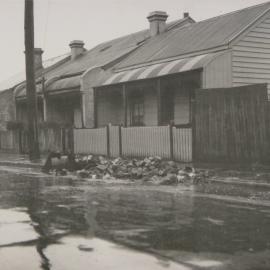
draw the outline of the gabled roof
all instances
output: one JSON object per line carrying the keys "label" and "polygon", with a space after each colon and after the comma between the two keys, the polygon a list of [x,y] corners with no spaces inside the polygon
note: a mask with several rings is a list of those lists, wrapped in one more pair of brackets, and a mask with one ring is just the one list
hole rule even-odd
{"label": "gabled roof", "polygon": [[[70,61],[66,63],[57,69],[53,70],[52,74],[48,74],[48,76],[58,76],[70,74],[74,74],[85,71],[90,68],[98,66],[101,67],[106,66],[112,63],[118,59],[119,61],[124,57],[140,47],[150,38],[149,28],[141,31],[134,33],[118,38],[102,43],[91,49],[87,51],[79,57],[74,61]],[[190,23],[195,21],[191,18],[187,17],[168,23],[168,32]]]}
{"label": "gabled roof", "polygon": [[[66,62],[46,72],[45,76],[46,80],[55,77],[61,77],[59,81],[50,86],[52,91],[61,88],[61,85],[67,86],[73,79],[69,79],[73,74],[77,84],[80,80],[80,75],[85,71],[94,67],[104,67],[104,69],[109,69],[113,66],[112,73],[127,69],[133,69],[139,66],[145,66],[160,62],[170,61],[196,55],[202,55],[206,53],[218,51],[225,48],[236,36],[264,15],[270,9],[270,2],[244,9],[196,23],[189,17],[178,20],[167,24],[167,31],[154,37],[150,37],[149,29],[145,30],[102,43],[90,50],[85,52],[75,60]],[[67,81],[64,77],[68,77]],[[211,50],[208,52],[204,51]]]}
{"label": "gabled roof", "polygon": [[190,24],[183,27],[177,28],[172,31],[166,32],[148,40],[145,44],[116,66],[117,69],[122,69],[138,65],[157,61],[174,57],[181,57],[181,56],[210,49],[217,48],[229,44],[239,33],[256,20],[265,14],[265,13],[270,7],[270,2],[265,2],[267,3],[247,8],[227,14],[216,17],[199,22]]}
{"label": "gabled roof", "polygon": [[[80,75],[85,71],[93,67],[108,67],[115,64],[115,62],[120,61],[135,50],[144,44],[150,38],[150,34],[149,29],[147,29],[131,34],[109,41],[100,44],[93,48],[85,52],[73,61],[68,61],[61,65],[55,68],[50,71],[46,72],[45,76],[46,80],[55,77],[65,77],[74,74],[74,82],[72,78],[64,79],[60,78],[60,80],[56,81],[46,89],[49,91],[53,91],[58,90],[64,88],[75,87],[75,83],[79,84],[80,80]],[[187,17],[168,23],[168,32],[187,24],[193,23],[194,22],[193,18]],[[22,88],[16,95],[21,97],[25,96],[26,92],[25,88]]]}

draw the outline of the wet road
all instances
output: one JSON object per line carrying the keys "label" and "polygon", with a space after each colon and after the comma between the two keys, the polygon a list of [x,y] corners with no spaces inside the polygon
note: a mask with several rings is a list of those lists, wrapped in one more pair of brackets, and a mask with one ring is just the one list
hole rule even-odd
{"label": "wet road", "polygon": [[0,173],[0,270],[25,269],[51,269],[56,270],[83,269],[168,269],[265,270],[270,268],[270,190],[248,187],[217,184],[182,187],[147,186],[134,183],[124,184],[58,179],[13,173]]}

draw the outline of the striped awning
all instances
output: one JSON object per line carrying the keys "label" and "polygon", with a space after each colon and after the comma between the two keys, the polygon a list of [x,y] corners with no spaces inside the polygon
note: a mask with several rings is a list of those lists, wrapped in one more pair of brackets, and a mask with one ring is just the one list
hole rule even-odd
{"label": "striped awning", "polygon": [[180,73],[197,69],[202,68],[210,61],[217,56],[218,53],[208,53],[210,54],[205,54],[187,58],[185,58],[168,62],[159,63],[134,69],[126,70],[121,72],[117,72],[111,75],[102,85],[108,85],[126,82],[158,77],[164,76],[170,74]]}
{"label": "striped awning", "polygon": [[[51,84],[45,88],[45,91],[51,93],[55,92],[59,92],[67,90],[71,90],[78,91],[80,90],[80,83],[81,75],[74,75],[76,76],[61,78],[55,81]],[[20,91],[15,95],[18,97],[25,98],[26,96],[26,86],[23,86]],[[36,86],[36,91],[38,94],[42,94],[43,92],[42,85],[41,83],[37,83]]]}
{"label": "striped awning", "polygon": [[77,75],[75,76],[63,78],[59,78],[61,79],[57,80],[51,84],[47,87],[46,86],[46,91],[48,92],[64,90],[74,88],[78,88],[78,90],[80,89],[80,85],[81,75]]}

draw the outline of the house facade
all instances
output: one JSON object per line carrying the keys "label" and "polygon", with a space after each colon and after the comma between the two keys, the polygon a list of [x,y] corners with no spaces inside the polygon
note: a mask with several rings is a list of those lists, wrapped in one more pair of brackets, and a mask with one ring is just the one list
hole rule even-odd
{"label": "house facade", "polygon": [[[148,126],[167,125],[171,122],[175,125],[187,125],[192,123],[192,104],[194,97],[194,90],[200,88],[225,88],[261,83],[267,83],[269,91],[270,75],[270,18],[269,3],[234,12],[200,22],[192,22],[170,32],[170,30],[155,34],[151,39],[111,70],[111,74],[100,82],[94,87],[96,108],[95,112],[96,128],[111,123],[116,125],[121,124],[125,126]],[[150,32],[154,20],[158,26],[161,22],[160,17],[165,21],[167,15],[158,12],[150,15]]]}
{"label": "house facade", "polygon": [[[199,89],[226,88],[263,83],[270,85],[270,2],[266,3],[205,20],[196,23],[187,13],[177,21],[167,22],[168,15],[161,11],[151,12],[147,18],[148,22],[148,29],[99,44],[90,50],[85,50],[83,41],[75,40],[70,43],[70,56],[57,62],[52,68],[41,69],[37,77],[37,87],[39,122],[54,122],[60,125],[78,128],[101,128],[109,124],[127,127],[153,127],[173,125],[177,128],[192,127],[194,115],[195,90]],[[16,119],[20,121],[26,121],[26,91],[24,82],[14,86],[14,98],[16,106]]]}
{"label": "house facade", "polygon": [[[69,124],[79,128],[84,127],[90,128],[103,126],[109,123],[128,126],[150,126],[165,125],[171,122],[178,126],[191,123],[191,106],[195,88],[205,88],[230,87],[260,83],[270,83],[270,75],[269,71],[270,63],[270,21],[269,2],[262,4],[199,22],[195,22],[186,12],[180,20],[167,23],[168,15],[164,12],[151,12],[148,17],[149,28],[145,30],[103,43],[88,51],[84,49],[82,41],[74,41],[70,43],[71,57],[69,61],[46,73],[37,85],[39,96],[39,109],[41,117],[44,121],[53,121]],[[25,89],[15,89],[16,100],[24,100],[26,93]]]}

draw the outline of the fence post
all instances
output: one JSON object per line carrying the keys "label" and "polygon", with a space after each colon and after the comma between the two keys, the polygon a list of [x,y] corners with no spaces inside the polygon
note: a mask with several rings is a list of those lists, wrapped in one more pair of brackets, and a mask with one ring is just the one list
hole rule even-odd
{"label": "fence post", "polygon": [[107,130],[106,134],[107,136],[106,135],[107,139],[107,155],[110,159],[110,128],[111,124],[108,124],[106,127],[106,132]]}
{"label": "fence post", "polygon": [[172,123],[170,123],[169,128],[169,132],[170,148],[170,159],[173,160],[174,160],[173,141],[173,127]]}
{"label": "fence post", "polygon": [[122,157],[122,127],[123,126],[119,125],[119,156]]}

